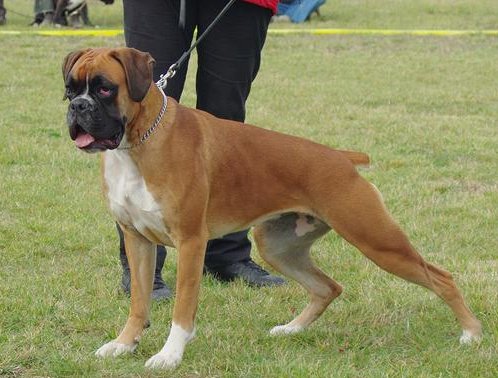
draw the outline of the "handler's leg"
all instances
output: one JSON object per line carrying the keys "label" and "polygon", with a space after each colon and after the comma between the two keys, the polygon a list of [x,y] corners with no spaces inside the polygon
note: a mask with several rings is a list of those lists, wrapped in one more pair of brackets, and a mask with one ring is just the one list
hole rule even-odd
{"label": "handler's leg", "polygon": [[128,319],[124,328],[118,337],[114,340],[104,345],[96,351],[96,355],[101,357],[112,356],[116,356],[125,353],[133,352],[136,348],[142,334],[143,329],[149,325],[149,309],[150,305],[155,263],[155,245],[140,235],[134,232],[124,229],[124,237],[127,247],[128,262],[130,266],[131,280],[131,305]]}
{"label": "handler's leg", "polygon": [[[196,80],[197,100],[197,108],[204,110],[218,117],[243,122],[245,118],[245,104],[250,91],[252,82],[256,77],[260,67],[261,53],[265,42],[268,26],[271,16],[271,10],[245,2],[236,2],[214,28],[210,32],[197,48],[199,62]],[[208,2],[199,2],[199,34],[203,32],[227,2],[223,0],[212,0]]]}
{"label": "handler's leg", "polygon": [[[149,0],[145,1],[133,0],[123,0],[124,16],[124,28],[126,45],[151,54],[156,62],[154,66],[153,78],[156,82],[167,70],[190,46],[196,25],[197,3],[188,1],[186,8],[186,23],[183,29],[178,26],[180,2],[179,0]],[[177,71],[174,78],[169,80],[165,91],[167,95],[172,97],[179,101],[182,93],[188,66],[188,58]]]}
{"label": "handler's leg", "polygon": [[[244,122],[245,116],[245,103],[248,97],[252,83],[259,69],[261,53],[265,40],[271,13],[269,9],[240,1],[233,4],[227,13],[210,32],[197,48],[199,61],[196,81],[197,99],[197,108],[208,112],[218,117]],[[285,282],[280,278],[269,274],[250,259],[251,244],[247,236],[248,231],[244,230],[209,242],[205,262],[206,270],[225,282],[239,277],[251,286],[269,286],[280,285]],[[227,2],[223,0],[199,1],[198,20],[199,36],[206,28]]]}

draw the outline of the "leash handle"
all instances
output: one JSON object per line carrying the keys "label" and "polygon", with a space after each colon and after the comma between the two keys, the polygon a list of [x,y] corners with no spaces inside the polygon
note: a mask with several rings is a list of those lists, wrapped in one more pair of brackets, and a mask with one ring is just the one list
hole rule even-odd
{"label": "leash handle", "polygon": [[211,23],[201,35],[197,39],[186,52],[184,52],[181,56],[175,63],[170,66],[165,74],[161,74],[159,79],[156,85],[164,90],[167,85],[167,80],[175,76],[176,72],[197,46],[205,37],[218,22],[221,18],[228,10],[233,4],[237,0],[230,0],[224,7]]}

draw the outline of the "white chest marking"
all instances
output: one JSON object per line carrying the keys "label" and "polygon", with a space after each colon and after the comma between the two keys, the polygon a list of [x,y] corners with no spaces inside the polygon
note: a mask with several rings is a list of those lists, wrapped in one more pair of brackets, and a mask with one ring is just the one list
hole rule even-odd
{"label": "white chest marking", "polygon": [[160,205],[148,190],[144,179],[141,175],[127,151],[114,150],[105,152],[104,178],[108,188],[108,199],[111,212],[118,221],[124,224],[135,228],[138,232],[143,233],[147,228],[163,234],[167,233]]}

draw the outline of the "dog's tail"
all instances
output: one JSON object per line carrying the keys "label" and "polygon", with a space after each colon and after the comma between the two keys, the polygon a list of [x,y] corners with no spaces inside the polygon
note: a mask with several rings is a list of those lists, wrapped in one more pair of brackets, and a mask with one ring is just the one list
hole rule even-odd
{"label": "dog's tail", "polygon": [[370,163],[370,159],[368,155],[364,153],[360,152],[344,150],[336,150],[346,156],[354,165],[361,165],[368,166]]}

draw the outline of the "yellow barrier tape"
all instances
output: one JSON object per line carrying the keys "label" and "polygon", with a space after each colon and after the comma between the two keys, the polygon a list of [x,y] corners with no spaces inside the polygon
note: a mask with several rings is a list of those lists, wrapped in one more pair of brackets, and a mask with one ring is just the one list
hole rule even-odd
{"label": "yellow barrier tape", "polygon": [[108,37],[112,37],[124,34],[123,33],[123,30],[115,29],[101,29],[103,30],[95,29],[80,29],[76,30],[42,30],[35,34],[47,36],[91,36]]}
{"label": "yellow barrier tape", "polygon": [[[328,35],[361,35],[384,36],[402,35],[425,36],[458,36],[475,35],[498,36],[498,30],[414,30],[392,29],[348,29],[316,28],[312,29],[302,28],[288,29],[270,28],[268,32],[270,34],[282,35],[295,34]],[[84,36],[111,37],[118,36],[123,34],[123,30],[119,29],[48,29],[43,30],[38,29],[34,30],[0,30],[0,35],[19,35],[26,34],[48,36]]]}
{"label": "yellow barrier tape", "polygon": [[33,30],[0,30],[0,35],[31,35],[54,36],[81,36],[104,37],[112,37],[124,34],[123,33],[123,30],[119,29],[37,29]]}
{"label": "yellow barrier tape", "polygon": [[324,28],[320,29],[270,29],[269,32],[276,34],[300,34],[327,35],[378,35],[382,36],[401,35],[430,36],[452,36],[475,35],[481,35],[498,36],[498,30],[415,30],[393,29],[327,29]]}

